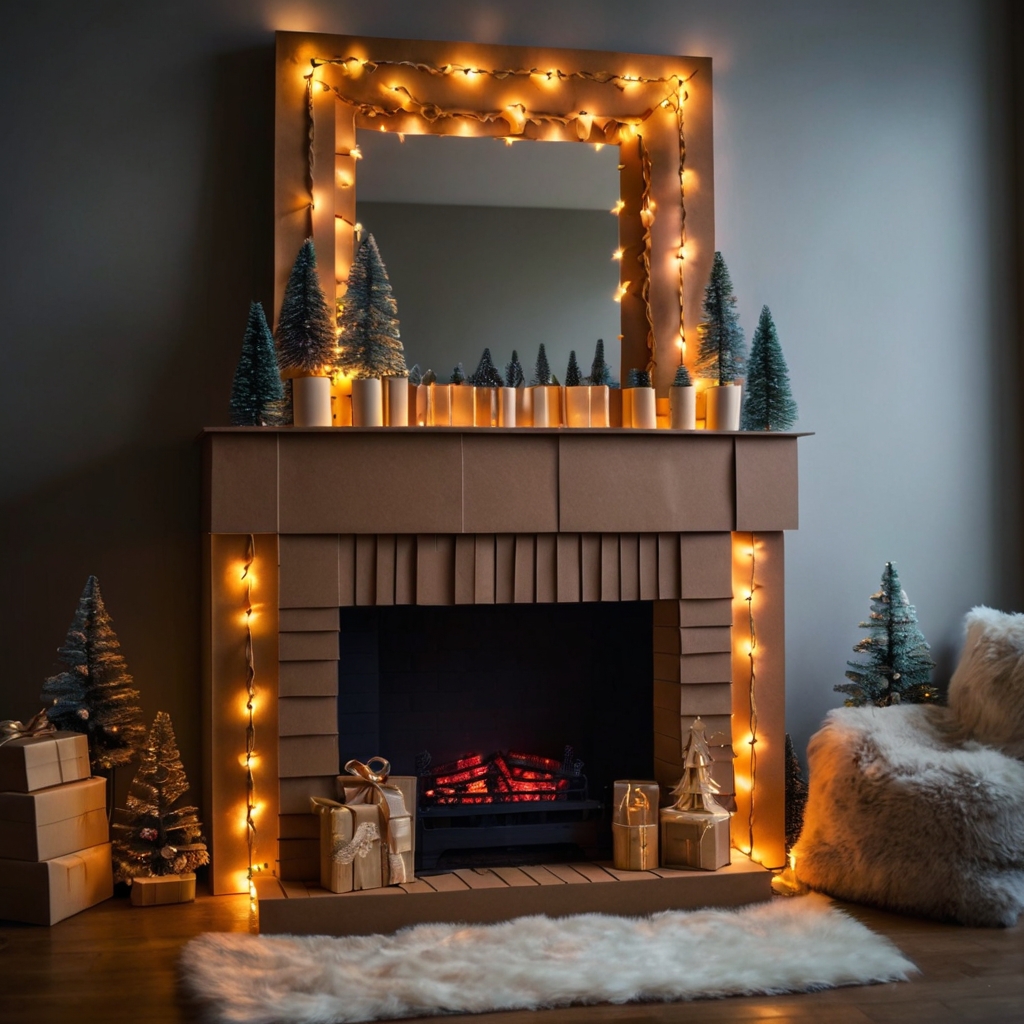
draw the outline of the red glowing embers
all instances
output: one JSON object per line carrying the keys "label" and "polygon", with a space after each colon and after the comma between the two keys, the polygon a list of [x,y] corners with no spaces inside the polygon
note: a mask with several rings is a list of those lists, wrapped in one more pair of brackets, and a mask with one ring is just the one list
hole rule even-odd
{"label": "red glowing embers", "polygon": [[425,770],[421,776],[421,796],[423,804],[448,806],[521,802],[550,801],[569,798],[587,787],[581,774],[582,764],[573,758],[571,749],[567,748],[565,761],[517,752],[495,753],[487,757],[477,754]]}

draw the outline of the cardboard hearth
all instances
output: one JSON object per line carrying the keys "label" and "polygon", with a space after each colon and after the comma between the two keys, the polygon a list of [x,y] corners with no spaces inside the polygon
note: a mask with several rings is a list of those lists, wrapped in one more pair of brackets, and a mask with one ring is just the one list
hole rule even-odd
{"label": "cardboard hearth", "polygon": [[[285,921],[289,930],[373,930],[415,920],[494,920],[539,905],[556,910],[630,910],[747,901],[768,895],[768,873],[739,854],[726,873],[661,872],[628,880],[651,885],[600,885],[619,876],[575,865],[554,889],[514,871],[463,872],[370,893],[329,897],[339,909],[302,897],[319,892],[319,840],[309,796],[333,797],[339,768],[338,729],[339,607],[402,604],[451,605],[637,600],[654,602],[654,778],[670,787],[682,773],[682,739],[696,714],[706,720],[724,799],[734,804],[733,841],[749,851],[750,785],[741,779],[750,717],[747,591],[752,543],[757,545],[757,758],[754,860],[770,867],[784,863],[784,530],[797,528],[797,436],[629,431],[371,429],[211,429],[205,433],[206,627],[206,800],[211,822],[213,891],[236,892],[247,889],[245,738],[246,606],[252,600],[252,649],[256,675],[256,864],[264,929]],[[333,912],[347,917],[347,925],[324,923]],[[243,579],[251,537],[255,557]]]}

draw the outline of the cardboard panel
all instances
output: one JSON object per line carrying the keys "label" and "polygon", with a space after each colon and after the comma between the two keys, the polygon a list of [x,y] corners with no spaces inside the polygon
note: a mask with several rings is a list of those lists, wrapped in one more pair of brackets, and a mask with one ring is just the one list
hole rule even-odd
{"label": "cardboard panel", "polygon": [[674,533],[661,533],[657,535],[658,583],[658,598],[663,600],[676,598],[680,597],[680,572],[679,535]]}
{"label": "cardboard panel", "polygon": [[279,544],[279,580],[281,608],[320,608],[340,605],[338,536],[281,536]]}
{"label": "cardboard panel", "polygon": [[655,652],[653,656],[655,678],[684,684],[718,682],[729,682],[731,678],[731,655],[719,653],[687,655],[674,655]]}
{"label": "cardboard panel", "polygon": [[639,536],[640,578],[640,599],[653,601],[659,597],[658,550],[658,534],[643,534]]}
{"label": "cardboard panel", "polygon": [[[701,716],[705,725],[708,742],[714,757],[717,748],[731,745],[733,726],[733,717],[726,715]],[[681,719],[681,730],[683,735],[687,735],[696,717],[684,715]]]}
{"label": "cardboard panel", "polygon": [[732,626],[733,603],[731,597],[702,600],[688,600],[679,602],[678,609],[679,625],[685,627],[720,626]]}
{"label": "cardboard panel", "polygon": [[454,603],[454,540],[453,536],[421,535],[417,537],[417,604],[434,605],[449,605]]}
{"label": "cardboard panel", "polygon": [[679,624],[680,609],[681,601],[668,599],[656,601],[653,605],[653,625],[657,628],[676,628]]}
{"label": "cardboard panel", "polygon": [[557,538],[557,555],[558,565],[557,598],[560,603],[581,601],[580,575],[580,537],[574,534],[559,534]]}
{"label": "cardboard panel", "polygon": [[601,601],[620,601],[619,550],[619,534],[602,534],[601,539]]}
{"label": "cardboard panel", "polygon": [[678,627],[654,625],[653,630],[653,649],[655,653],[670,655],[678,655],[680,651],[680,639]]}
{"label": "cardboard panel", "polygon": [[731,651],[731,627],[721,626],[712,627],[685,627],[680,630],[680,651],[684,654],[719,653]]}
{"label": "cardboard panel", "polygon": [[684,599],[732,598],[732,542],[730,533],[688,533],[680,536],[681,589],[680,596]]}
{"label": "cardboard panel", "polygon": [[280,814],[309,814],[310,796],[336,799],[336,788],[337,762],[329,774],[313,777],[281,777],[279,785]]}
{"label": "cardboard panel", "polygon": [[559,436],[560,529],[584,532],[630,532],[731,531],[734,518],[734,466],[732,437],[677,435],[663,437],[641,431],[634,434],[605,434],[590,436],[584,433]]}
{"label": "cardboard panel", "polygon": [[474,593],[474,601],[478,604],[493,604],[495,600],[495,537],[491,535],[479,535],[475,535]]}
{"label": "cardboard panel", "polygon": [[557,556],[557,535],[552,533],[541,533],[536,536],[536,602],[541,603],[555,602],[557,598],[558,565]]}
{"label": "cardboard panel", "polygon": [[678,742],[681,738],[678,698],[674,709],[668,709],[655,706],[653,710],[653,733],[673,738]]}
{"label": "cardboard panel", "polygon": [[680,683],[654,679],[653,684],[653,707],[668,710],[678,717],[678,711],[680,704]]}
{"label": "cardboard panel", "polygon": [[203,529],[213,533],[278,533],[277,463],[278,435],[257,430],[233,432],[207,431],[204,436],[204,496]]}
{"label": "cardboard panel", "polygon": [[338,733],[336,697],[294,697],[280,696],[278,703],[279,736],[328,735]]}
{"label": "cardboard panel", "polygon": [[675,761],[681,762],[681,740],[677,737],[672,737],[656,733],[654,737],[654,755],[656,760],[671,763]]}
{"label": "cardboard panel", "polygon": [[461,436],[463,441],[464,530],[469,533],[534,533],[558,531],[558,442],[555,436],[516,434],[467,433]]}
{"label": "cardboard panel", "polygon": [[415,603],[416,585],[416,539],[413,535],[403,534],[396,537],[395,564],[395,603],[401,605],[408,605]]}
{"label": "cardboard panel", "polygon": [[376,587],[375,604],[389,606],[395,604],[395,579],[396,539],[394,535],[386,534],[377,536],[376,565]]}
{"label": "cardboard panel", "polygon": [[680,687],[680,714],[684,716],[718,716],[732,714],[732,688],[730,683],[712,683],[710,684],[689,684]]}
{"label": "cardboard panel", "polygon": [[515,540],[515,555],[514,598],[515,603],[534,603],[536,590],[535,578],[536,556],[536,548],[535,537],[530,534],[517,534]]}
{"label": "cardboard panel", "polygon": [[495,539],[495,602],[499,604],[513,603],[514,599],[515,547],[515,537],[511,534],[498,534]]}
{"label": "cardboard panel", "polygon": [[357,606],[371,606],[375,604],[377,584],[376,547],[376,537],[372,535],[356,535],[355,540],[355,602]]}
{"label": "cardboard panel", "polygon": [[337,735],[308,735],[306,736],[281,736],[278,743],[279,775],[281,779],[330,774],[337,775],[339,760]]}
{"label": "cardboard panel", "polygon": [[637,601],[640,595],[639,539],[636,534],[620,534],[619,543],[620,577],[620,599],[624,601]]}
{"label": "cardboard panel", "polygon": [[355,535],[347,534],[338,537],[339,589],[339,604],[346,607],[355,605],[356,556],[355,551]]}
{"label": "cardboard panel", "polygon": [[279,617],[279,629],[286,632],[339,630],[339,607],[327,607],[325,608],[305,608],[281,609]]}
{"label": "cardboard panel", "polygon": [[594,534],[582,534],[581,539],[580,565],[582,578],[581,585],[581,600],[586,601],[601,601],[601,536]]}
{"label": "cardboard panel", "polygon": [[796,437],[779,437],[757,434],[734,438],[736,477],[736,530],[767,532],[798,528],[798,458]]}
{"label": "cardboard panel", "polygon": [[297,661],[338,661],[338,631],[322,632],[279,633],[279,658],[280,662]]}
{"label": "cardboard panel", "polygon": [[681,754],[677,759],[672,761],[655,758],[654,763],[654,778],[663,789],[673,789],[681,777],[683,764]]}
{"label": "cardboard panel", "polygon": [[455,585],[454,600],[456,604],[470,604],[475,603],[475,555],[476,549],[475,538],[470,535],[456,535],[455,540]]}
{"label": "cardboard panel", "polygon": [[319,818],[313,813],[295,813],[293,814],[281,814],[278,818],[278,833],[280,839],[319,839]]}
{"label": "cardboard panel", "polygon": [[283,533],[457,533],[462,531],[462,457],[460,435],[421,430],[368,432],[353,429],[341,431],[281,433],[280,438],[280,526]]}
{"label": "cardboard panel", "polygon": [[292,661],[279,664],[279,695],[293,697],[300,696],[336,696],[338,689],[338,667],[336,661]]}

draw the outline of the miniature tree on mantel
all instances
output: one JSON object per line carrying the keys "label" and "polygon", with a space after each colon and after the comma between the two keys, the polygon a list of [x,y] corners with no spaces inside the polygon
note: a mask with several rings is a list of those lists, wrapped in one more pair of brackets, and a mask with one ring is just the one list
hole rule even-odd
{"label": "miniature tree on mantel", "polygon": [[336,337],[332,316],[323,292],[316,269],[316,255],[313,241],[310,237],[303,244],[296,258],[285,291],[277,327],[278,360],[282,370],[291,375],[308,376],[329,376],[334,361]]}
{"label": "miniature tree on mantel", "polygon": [[494,365],[489,348],[485,348],[476,370],[468,381],[478,387],[495,388],[501,387],[503,382],[500,373]]}
{"label": "miniature tree on mantel", "polygon": [[456,385],[463,385],[467,383],[467,378],[462,364],[460,361],[454,368],[450,377],[450,383]]}
{"label": "miniature tree on mantel", "polygon": [[744,390],[741,429],[748,431],[789,430],[797,417],[797,406],[792,397],[787,366],[769,308],[764,305],[753,337],[747,369],[746,385]]}
{"label": "miniature tree on mantel", "polygon": [[685,364],[680,363],[675,374],[672,385],[674,387],[689,387],[693,386],[691,377]]}
{"label": "miniature tree on mantel", "polygon": [[41,697],[49,719],[57,729],[84,733],[88,737],[90,762],[94,769],[111,770],[132,761],[145,735],[145,725],[137,702],[140,695],[134,687],[95,576],[89,576],[64,643],[57,653],[67,669],[44,681]]}
{"label": "miniature tree on mantel", "polygon": [[868,663],[848,662],[849,670],[845,673],[850,683],[835,685],[834,690],[847,694],[846,706],[872,705],[881,707],[901,703],[924,703],[936,700],[937,690],[930,680],[934,663],[930,656],[930,648],[917,624],[916,612],[902,587],[894,564],[887,561],[882,577],[880,590],[872,596],[870,620],[859,625],[871,634],[855,645],[854,652],[868,655]]}
{"label": "miniature tree on mantel", "polygon": [[582,382],[581,374],[577,360],[575,350],[571,350],[565,377],[565,387],[580,386]]}
{"label": "miniature tree on mantel", "polygon": [[714,379],[721,385],[732,383],[742,373],[745,360],[743,332],[739,325],[735,297],[728,269],[720,252],[716,251],[703,302],[703,318],[698,327],[699,346],[696,370],[701,376]]}
{"label": "miniature tree on mantel", "polygon": [[338,322],[340,330],[338,341],[340,347],[337,362],[340,369],[356,378],[403,376],[407,373],[403,347],[400,338],[397,308],[386,269],[373,235],[367,233],[361,241],[352,264]]}
{"label": "miniature tree on mantel", "polygon": [[611,382],[611,374],[605,359],[604,344],[603,339],[598,339],[596,344],[594,357],[589,378],[589,384],[597,386],[608,386]]}
{"label": "miniature tree on mantel", "polygon": [[242,348],[233,381],[230,406],[232,426],[262,426],[279,423],[284,393],[274,343],[261,303],[253,302],[250,307],[248,321],[242,344]]}
{"label": "miniature tree on mantel", "polygon": [[551,372],[545,346],[542,342],[539,347],[537,359],[535,365],[532,383],[533,386],[549,385],[551,381]]}
{"label": "miniature tree on mantel", "polygon": [[525,382],[524,372],[516,350],[513,350],[511,360],[506,364],[505,371],[505,386],[513,388],[518,388],[523,386]]}
{"label": "miniature tree on mantel", "polygon": [[113,826],[113,853],[115,880],[131,882],[134,877],[189,873],[210,860],[202,835],[196,807],[175,805],[189,789],[178,751],[170,717],[164,712],[158,712],[141,752],[141,762],[129,790],[126,809],[119,811]]}

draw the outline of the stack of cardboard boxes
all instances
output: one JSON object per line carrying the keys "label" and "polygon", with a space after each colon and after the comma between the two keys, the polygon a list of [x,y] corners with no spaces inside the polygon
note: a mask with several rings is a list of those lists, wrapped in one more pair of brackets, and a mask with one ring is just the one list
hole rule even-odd
{"label": "stack of cardboard boxes", "polygon": [[58,732],[45,735],[10,740],[0,745],[0,919],[51,925],[113,896],[111,852],[106,806],[106,779],[90,777],[87,737],[73,732]]}

